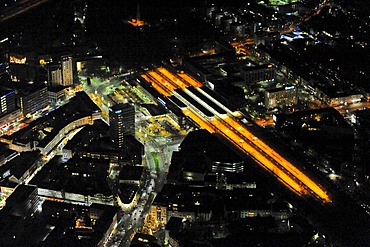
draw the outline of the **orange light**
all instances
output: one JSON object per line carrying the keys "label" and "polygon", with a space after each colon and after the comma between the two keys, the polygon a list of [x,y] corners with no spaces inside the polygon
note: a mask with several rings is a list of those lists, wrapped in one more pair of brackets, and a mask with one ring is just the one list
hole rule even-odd
{"label": "orange light", "polygon": [[135,19],[133,19],[130,21],[129,19],[128,23],[136,27],[139,27],[144,25],[145,24],[144,21]]}
{"label": "orange light", "polygon": [[227,117],[221,120],[214,119],[210,121],[206,121],[189,110],[187,109],[183,111],[183,113],[197,123],[200,127],[205,129],[212,133],[218,132],[240,149],[253,157],[257,162],[259,164],[274,175],[293,192],[299,195],[310,194],[306,187],[310,189],[316,195],[325,202],[331,202],[331,200],[324,190],[321,189],[319,185],[314,182],[271,148],[257,138],[238,122],[230,117]]}
{"label": "orange light", "polygon": [[203,84],[200,82],[196,80],[189,75],[184,73],[179,74],[177,75],[179,76],[185,80],[189,83],[192,85],[190,86],[197,87],[201,87]]}
{"label": "orange light", "polygon": [[197,115],[192,111],[188,109],[184,109],[186,110],[183,110],[184,115],[189,117],[195,122],[203,129],[205,129],[211,133],[214,133],[215,131],[215,129],[213,125],[207,121],[205,121]]}
{"label": "orange light", "polygon": [[[257,163],[267,170],[272,173],[286,186],[295,193],[299,195],[310,195],[320,199],[327,203],[332,201],[322,188],[270,147],[251,133],[247,128],[238,121],[231,117],[215,118],[208,120],[198,115],[191,109],[187,108],[182,112],[190,118],[202,128],[212,133],[216,132],[222,135],[237,147],[255,159]],[[158,68],[156,72],[152,70],[141,76],[146,80],[151,83],[156,90],[166,96],[171,95],[174,90],[180,88],[184,89],[189,86],[200,87],[202,84],[194,79],[189,75],[182,73],[174,74],[164,68]]]}
{"label": "orange light", "polygon": [[155,89],[161,94],[167,97],[171,96],[171,92],[166,89],[165,87],[155,80],[151,79],[148,75],[144,74],[143,74],[140,76],[146,80],[146,81],[152,85],[154,89]]}
{"label": "orange light", "polygon": [[[274,150],[259,139],[256,139],[255,136],[237,121],[229,117],[225,117],[223,120],[231,126],[241,134],[246,139],[253,142],[256,146],[280,165],[292,176],[296,178],[300,181],[322,199],[327,202],[331,201],[330,199],[323,189],[321,189],[319,185],[314,182],[298,169],[295,167]],[[239,134],[235,140],[240,139]]]}

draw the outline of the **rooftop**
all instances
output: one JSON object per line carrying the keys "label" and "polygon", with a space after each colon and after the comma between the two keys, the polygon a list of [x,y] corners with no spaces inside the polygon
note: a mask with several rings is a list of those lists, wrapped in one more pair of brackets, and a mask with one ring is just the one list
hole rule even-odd
{"label": "rooftop", "polygon": [[100,110],[90,99],[84,92],[78,92],[68,103],[56,109],[44,116],[31,122],[28,126],[16,132],[9,136],[2,137],[18,142],[26,144],[32,141],[37,141],[39,146],[44,146],[48,144],[59,132],[63,128],[69,123],[73,121],[83,117],[88,116],[95,112],[100,112]]}
{"label": "rooftop", "polygon": [[140,180],[143,174],[144,168],[143,166],[124,166],[121,171],[119,177],[120,180]]}

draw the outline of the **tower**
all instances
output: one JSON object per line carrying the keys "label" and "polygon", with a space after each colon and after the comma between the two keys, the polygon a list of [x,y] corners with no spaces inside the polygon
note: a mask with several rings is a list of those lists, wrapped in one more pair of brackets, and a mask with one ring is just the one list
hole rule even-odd
{"label": "tower", "polygon": [[135,135],[135,112],[134,105],[128,103],[124,104],[122,103],[112,106],[114,107],[109,108],[110,135],[115,147],[118,148],[122,148],[124,141],[124,137],[128,135]]}
{"label": "tower", "polygon": [[62,63],[62,85],[65,86],[69,86],[73,85],[73,58],[70,56],[63,56],[61,57]]}
{"label": "tower", "polygon": [[49,72],[49,85],[53,87],[61,86],[62,84],[63,79],[62,78],[62,72],[60,63],[55,65],[50,65],[48,66]]}
{"label": "tower", "polygon": [[139,21],[140,19],[140,8],[138,3],[137,7],[136,20]]}

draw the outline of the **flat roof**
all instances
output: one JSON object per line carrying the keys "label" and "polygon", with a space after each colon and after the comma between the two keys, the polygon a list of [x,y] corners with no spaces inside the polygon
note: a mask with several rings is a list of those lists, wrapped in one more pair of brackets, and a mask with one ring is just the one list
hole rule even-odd
{"label": "flat roof", "polygon": [[218,112],[220,114],[226,114],[226,111],[224,110],[201,93],[196,89],[192,87],[188,88],[188,90],[189,90],[198,97],[212,108]]}
{"label": "flat roof", "polygon": [[213,114],[204,107],[199,103],[180,89],[177,89],[176,92],[178,93],[190,103],[205,115],[208,117],[211,117],[215,115]]}
{"label": "flat roof", "polygon": [[119,177],[120,180],[140,180],[143,174],[144,168],[143,166],[132,166],[126,165],[128,166],[124,166],[121,171]]}
{"label": "flat roof", "polygon": [[25,202],[34,191],[37,190],[37,187],[32,185],[26,185],[20,184],[15,190],[7,199],[6,202],[7,205],[12,206],[16,206]]}

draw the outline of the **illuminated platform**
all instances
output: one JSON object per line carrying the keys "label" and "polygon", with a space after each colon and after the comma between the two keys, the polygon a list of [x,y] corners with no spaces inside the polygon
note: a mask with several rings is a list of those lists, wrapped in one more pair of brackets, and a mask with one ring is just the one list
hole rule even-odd
{"label": "illuminated platform", "polygon": [[311,196],[326,203],[332,202],[328,195],[321,187],[265,143],[249,131],[246,126],[234,118],[234,113],[218,100],[214,96],[214,92],[206,88],[198,88],[203,85],[187,74],[171,72],[165,68],[161,67],[147,72],[141,76],[148,82],[160,93],[164,96],[169,98],[183,111],[184,115],[190,118],[201,128],[205,129],[211,133],[219,133],[241,150],[249,155],[261,166],[273,174],[287,187],[295,193],[302,196],[307,195]]}
{"label": "illuminated platform", "polygon": [[203,84],[196,80],[189,75],[182,72],[178,73],[171,72],[167,69],[163,67],[158,68],[153,70],[148,71],[140,76],[149,83],[161,94],[166,97],[170,97],[176,89],[181,89],[197,87],[201,87]]}

